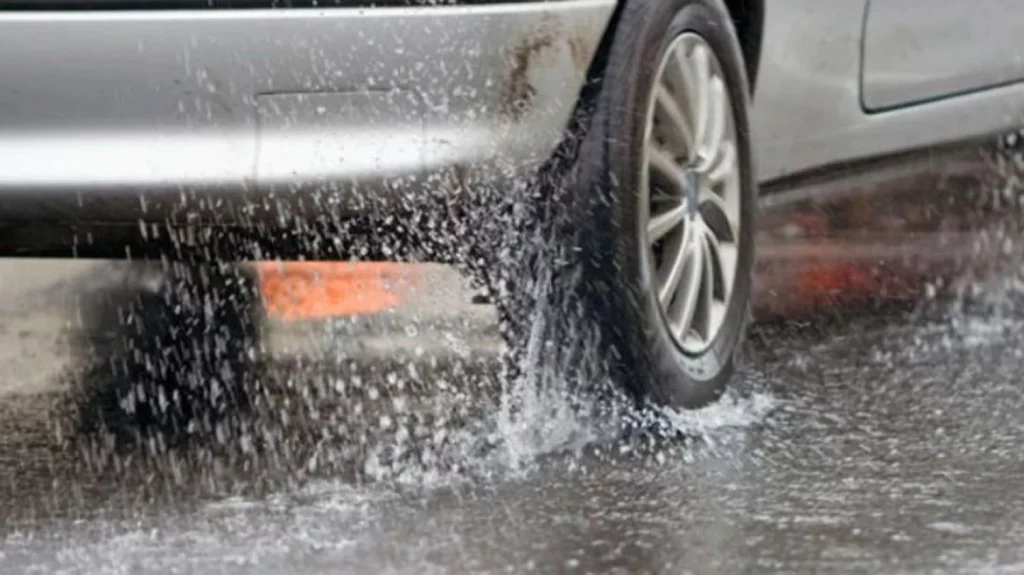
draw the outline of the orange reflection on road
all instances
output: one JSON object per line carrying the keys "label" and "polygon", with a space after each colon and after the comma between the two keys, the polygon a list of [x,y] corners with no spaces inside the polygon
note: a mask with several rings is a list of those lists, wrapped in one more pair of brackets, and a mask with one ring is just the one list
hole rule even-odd
{"label": "orange reflection on road", "polygon": [[256,264],[264,306],[269,316],[286,321],[317,319],[380,312],[400,305],[404,292],[418,283],[419,275],[415,265],[385,262],[339,263],[335,262],[261,262]]}
{"label": "orange reflection on road", "polygon": [[772,317],[809,315],[836,308],[874,303],[915,300],[923,295],[928,282],[942,276],[908,266],[878,263],[809,260],[798,261],[761,262],[755,285],[754,310],[757,317],[764,320]]}

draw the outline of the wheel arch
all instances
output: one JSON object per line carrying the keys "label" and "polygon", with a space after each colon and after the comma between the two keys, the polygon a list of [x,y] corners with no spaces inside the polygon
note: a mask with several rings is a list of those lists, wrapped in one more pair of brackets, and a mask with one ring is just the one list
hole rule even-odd
{"label": "wheel arch", "polygon": [[723,0],[733,21],[743,54],[751,92],[752,94],[756,85],[762,45],[765,7],[765,0]]}
{"label": "wheel arch", "polygon": [[[751,93],[754,94],[762,49],[766,0],[722,0],[733,22],[743,55]],[[588,72],[588,80],[594,80],[602,76],[610,44],[618,27],[620,15],[625,4],[634,0],[619,0]]]}

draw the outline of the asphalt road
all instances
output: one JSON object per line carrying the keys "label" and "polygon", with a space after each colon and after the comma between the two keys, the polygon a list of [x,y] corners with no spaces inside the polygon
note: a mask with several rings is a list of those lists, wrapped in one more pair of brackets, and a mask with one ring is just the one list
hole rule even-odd
{"label": "asphalt road", "polygon": [[[943,302],[865,310],[830,308],[817,317],[755,326],[738,383],[721,403],[696,413],[639,412],[599,381],[545,365],[530,383],[504,381],[498,370],[492,312],[477,304],[451,275],[440,271],[398,310],[377,316],[306,324],[248,320],[243,281],[219,278],[238,319],[226,334],[203,332],[205,356],[172,339],[153,340],[161,322],[159,295],[169,293],[146,276],[108,263],[18,261],[0,263],[0,573],[189,573],[488,572],[841,573],[1024,572],[1024,387],[1024,312],[991,287],[993,306],[961,307]],[[181,381],[193,377],[221,383],[223,394],[155,399],[160,377]],[[145,411],[161,401],[187,408]],[[171,315],[178,326],[201,320]]]}

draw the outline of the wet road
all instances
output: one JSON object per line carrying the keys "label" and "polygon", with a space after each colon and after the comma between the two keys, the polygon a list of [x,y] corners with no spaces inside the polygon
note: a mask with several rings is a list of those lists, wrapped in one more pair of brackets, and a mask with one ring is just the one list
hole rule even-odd
{"label": "wet road", "polygon": [[132,357],[155,357],[123,311],[140,279],[114,273],[109,264],[4,262],[1,344],[4,370],[0,377],[0,572],[134,573],[539,572],[845,573],[1024,572],[1024,423],[1024,314],[1012,305],[963,310],[940,304],[868,312],[833,309],[827,317],[756,326],[739,383],[720,404],[692,413],[640,413],[598,382],[570,382],[558,369],[542,373],[540,389],[500,379],[487,306],[472,306],[467,294],[430,298],[378,319],[342,320],[310,326],[275,324],[253,331],[242,321],[229,339],[261,351],[234,365],[223,382],[247,381],[245,408],[195,412],[202,425],[111,416],[124,408]]}

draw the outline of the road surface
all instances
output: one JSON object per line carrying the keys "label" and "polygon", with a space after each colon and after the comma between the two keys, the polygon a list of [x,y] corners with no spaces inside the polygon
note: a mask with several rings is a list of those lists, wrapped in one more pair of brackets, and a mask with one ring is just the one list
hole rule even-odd
{"label": "road surface", "polygon": [[[229,338],[203,340],[259,349],[218,381],[248,382],[246,400],[221,411],[192,406],[201,423],[189,429],[185,419],[121,418],[140,361],[135,353],[157,358],[168,341],[154,347],[138,325],[153,326],[144,293],[161,292],[139,274],[108,262],[2,261],[0,309],[0,573],[223,573],[452,572],[891,573],[1024,571],[1024,496],[1020,489],[1024,435],[1024,318],[1011,297],[993,290],[995,305],[965,310],[947,302],[860,312],[835,308],[814,318],[760,324],[754,328],[739,383],[721,403],[696,413],[640,412],[599,382],[574,379],[547,365],[531,383],[502,381],[491,308],[470,303],[472,295],[452,272],[427,267],[396,310],[335,320],[238,322]],[[177,378],[198,372],[167,360]]]}

